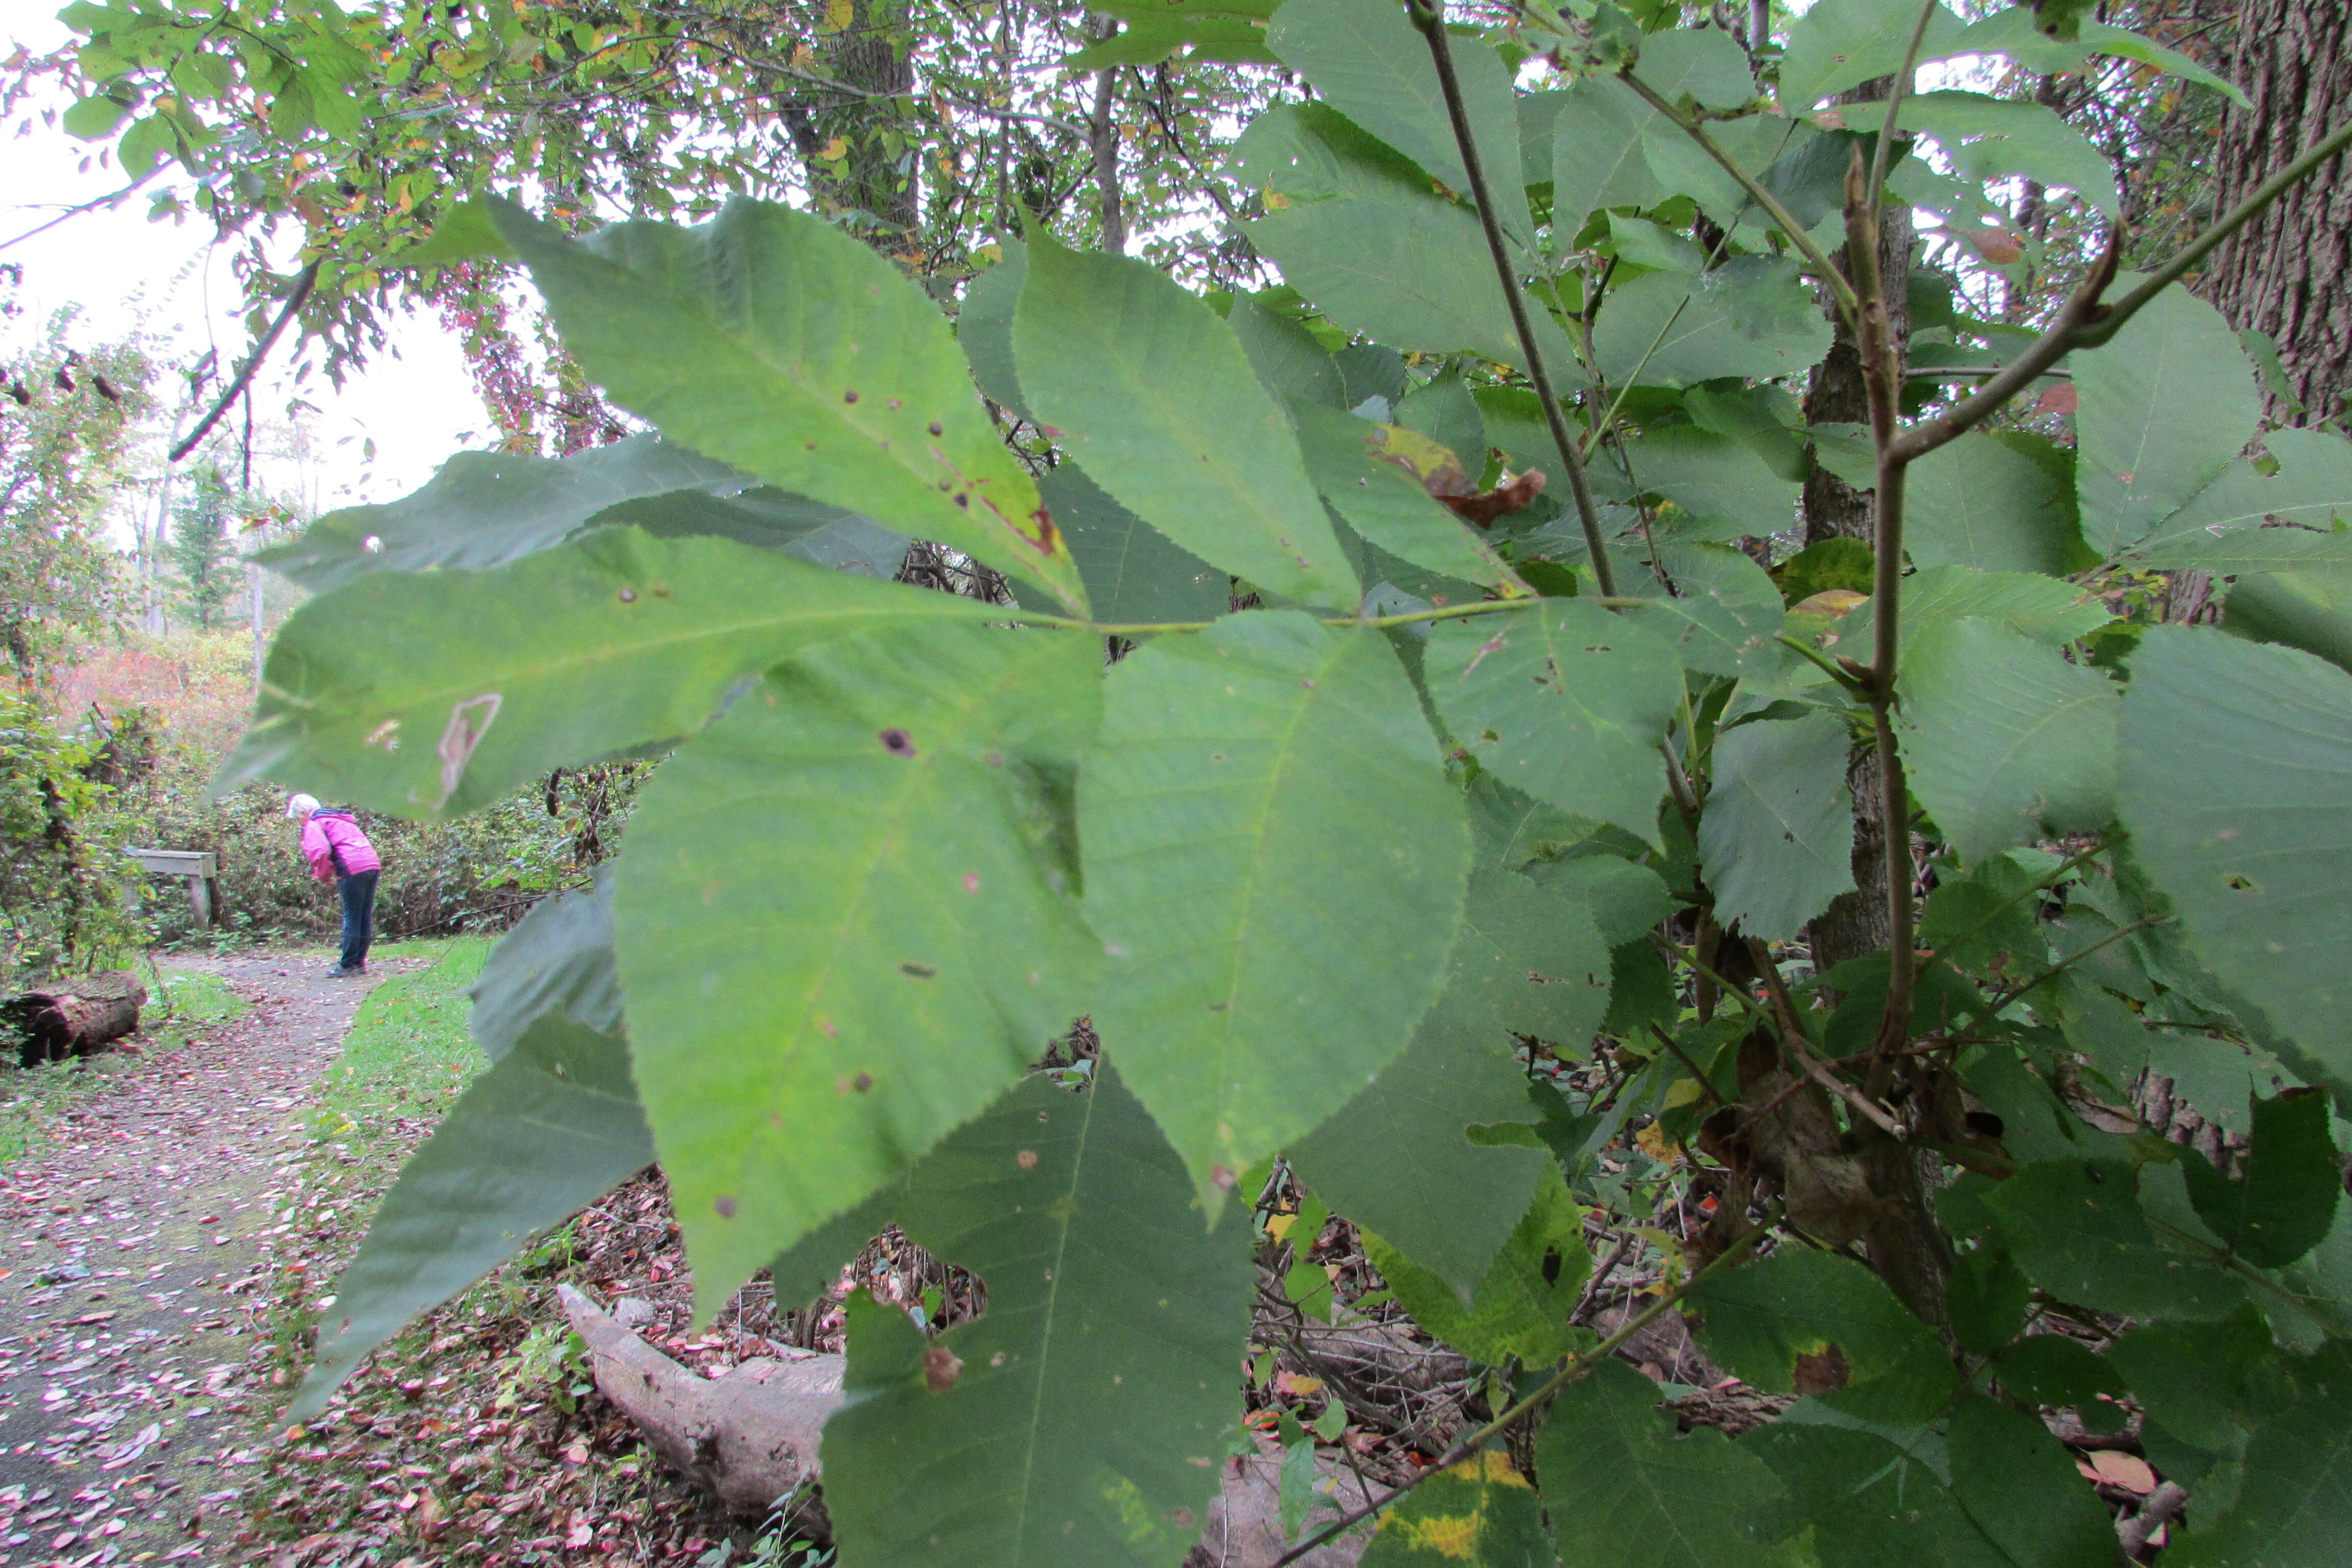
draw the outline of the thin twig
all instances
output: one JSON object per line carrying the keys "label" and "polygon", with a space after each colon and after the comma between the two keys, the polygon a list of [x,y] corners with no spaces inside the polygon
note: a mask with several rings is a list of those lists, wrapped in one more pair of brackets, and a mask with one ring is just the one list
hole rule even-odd
{"label": "thin twig", "polygon": [[1268,1568],[1286,1568],[1380,1511],[1427,1480],[1476,1454],[1486,1444],[1570,1383],[1580,1380],[1671,1308],[1699,1281],[1743,1257],[1759,1244],[1777,1220],[1777,1214],[1767,1216],[1764,1224],[1660,1297],[1591,1349],[1574,1357],[1537,1389],[1454,1444],[1433,1464],[1370,1505],[1350,1511],[1277,1558]]}
{"label": "thin twig", "polygon": [[1648,1026],[1660,1041],[1691,1074],[1707,1098],[1719,1106],[1728,1104],[1709,1080],[1705,1071],[1689,1057],[1676,1041],[1656,1023],[1653,1022]]}
{"label": "thin twig", "polygon": [[1902,65],[1893,76],[1885,119],[1874,154],[1867,190],[1869,209],[1874,220],[1879,216],[1885,184],[1889,168],[1891,148],[1904,99],[1911,89],[1926,31],[1941,5],[1941,0],[1925,0],[1910,37]]}
{"label": "thin twig", "polygon": [[194,450],[246,389],[282,332],[310,296],[322,262],[315,258],[303,268],[277,316],[220,395],[190,434],[170,451],[168,461],[175,464]]}
{"label": "thin twig", "polygon": [[1543,406],[1547,422],[1569,481],[1598,585],[1604,598],[1617,595],[1612,567],[1607,556],[1598,515],[1577,443],[1570,431],[1538,347],[1475,140],[1469,124],[1444,26],[1444,0],[1410,0],[1410,14],[1427,41],[1472,195],[1526,363],[1525,369]]}

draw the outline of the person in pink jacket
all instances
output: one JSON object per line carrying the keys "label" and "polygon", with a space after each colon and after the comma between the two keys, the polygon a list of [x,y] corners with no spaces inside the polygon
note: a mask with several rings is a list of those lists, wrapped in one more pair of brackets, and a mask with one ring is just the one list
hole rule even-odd
{"label": "person in pink jacket", "polygon": [[373,937],[373,909],[382,860],[348,808],[323,808],[315,796],[297,793],[288,802],[288,816],[302,823],[301,846],[316,880],[336,882],[342,910],[341,947],[340,962],[327,972],[331,978],[365,973],[365,958]]}

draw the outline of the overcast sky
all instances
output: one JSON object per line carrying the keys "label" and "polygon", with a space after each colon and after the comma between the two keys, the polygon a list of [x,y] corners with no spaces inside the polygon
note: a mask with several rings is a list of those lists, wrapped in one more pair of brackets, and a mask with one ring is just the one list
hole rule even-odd
{"label": "overcast sky", "polygon": [[[53,311],[70,306],[79,310],[79,341],[105,341],[143,331],[163,339],[183,363],[215,347],[225,374],[248,348],[228,246],[215,246],[210,226],[200,218],[150,224],[144,189],[118,208],[82,214],[39,236],[0,248],[0,260],[23,267],[22,317],[0,324],[0,347],[13,350],[41,332]],[[430,317],[403,321],[394,333],[395,353],[380,356],[339,391],[315,373],[298,394],[317,409],[311,426],[318,459],[310,484],[322,508],[392,499],[415,489],[456,449],[486,442],[490,422],[468,379],[457,342]],[[39,123],[37,113],[29,134],[17,136],[18,115],[0,126],[0,244],[14,240],[63,209],[121,188],[120,174],[95,162],[96,148]],[[0,0],[0,57],[20,44],[41,54],[74,36],[56,17],[59,0]],[[282,340],[256,386],[257,418],[282,418],[296,392],[287,378],[299,355]],[[285,469],[264,476],[274,489],[293,489],[297,475]],[[372,465],[362,457],[370,437],[376,450]]]}

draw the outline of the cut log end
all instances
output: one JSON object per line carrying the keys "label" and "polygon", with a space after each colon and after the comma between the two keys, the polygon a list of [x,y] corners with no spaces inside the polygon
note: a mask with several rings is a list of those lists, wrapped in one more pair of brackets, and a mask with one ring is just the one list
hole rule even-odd
{"label": "cut log end", "polygon": [[0,1007],[18,1033],[21,1065],[29,1066],[71,1055],[86,1055],[135,1030],[147,995],[143,984],[130,971],[111,970],[48,984],[25,992]]}

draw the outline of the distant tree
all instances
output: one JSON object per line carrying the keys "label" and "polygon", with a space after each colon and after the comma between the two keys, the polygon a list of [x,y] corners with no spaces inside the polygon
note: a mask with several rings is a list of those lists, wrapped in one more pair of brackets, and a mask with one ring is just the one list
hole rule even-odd
{"label": "distant tree", "polygon": [[0,362],[0,641],[21,684],[37,682],[76,637],[95,633],[109,622],[114,599],[115,562],[100,531],[107,503],[127,476],[139,421],[152,405],[149,356],[133,342],[73,347],[71,315],[59,314],[37,345]]}
{"label": "distant tree", "polygon": [[228,536],[245,498],[226,480],[217,466],[201,469],[185,500],[174,508],[165,553],[179,583],[177,602],[201,632],[215,628],[236,589],[240,560]]}

